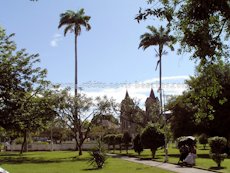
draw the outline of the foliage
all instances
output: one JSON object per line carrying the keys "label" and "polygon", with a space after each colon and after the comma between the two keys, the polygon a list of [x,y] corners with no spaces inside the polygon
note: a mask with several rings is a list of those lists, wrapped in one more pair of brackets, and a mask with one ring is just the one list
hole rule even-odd
{"label": "foliage", "polygon": [[164,135],[156,125],[150,124],[142,131],[141,136],[141,141],[144,147],[145,148],[146,148],[150,149],[152,153],[152,157],[155,158],[155,153],[157,149],[158,148],[162,146],[164,146]]}
{"label": "foliage", "polygon": [[175,139],[181,136],[190,136],[196,133],[198,130],[197,126],[195,122],[195,118],[194,115],[196,110],[194,106],[193,105],[192,99],[190,97],[190,93],[188,93],[184,92],[182,96],[175,97],[168,101],[167,108],[172,111],[172,114],[169,120],[171,126],[171,130],[173,134],[174,139]]}
{"label": "foliage", "polygon": [[126,151],[126,153],[128,153],[128,149],[130,145],[130,143],[132,140],[132,138],[130,134],[128,133],[130,132],[124,132],[123,137],[123,141]]}
{"label": "foliage", "polygon": [[208,136],[206,134],[202,133],[199,137],[199,143],[202,144],[204,149],[205,149],[206,145],[207,143],[208,145]]}
{"label": "foliage", "polygon": [[108,145],[108,150],[109,148],[109,146],[112,145],[113,146],[113,150],[115,150],[116,140],[116,134],[108,134],[103,137],[103,141]]}
{"label": "foliage", "polygon": [[92,151],[91,153],[90,151],[91,159],[90,158],[91,165],[97,166],[98,169],[102,168],[105,162],[105,155],[102,153],[98,151]]}
{"label": "foliage", "polygon": [[46,129],[37,133],[36,136],[43,137],[47,137],[55,143],[62,143],[64,141],[68,140],[72,140],[72,136],[73,136],[71,131],[63,120],[57,117],[52,121],[50,122]]}
{"label": "foliage", "polygon": [[[199,134],[205,133],[209,136],[223,136],[229,138],[230,129],[228,127],[230,122],[229,111],[230,101],[229,103],[230,95],[230,82],[230,66],[228,62],[219,61],[219,62],[204,66],[200,65],[197,68],[195,76],[186,81],[188,89],[183,95],[171,100],[168,106],[171,111],[172,109],[172,117],[170,118],[171,126],[175,137],[182,135],[191,135],[196,133]],[[186,126],[183,125],[186,124]]]}
{"label": "foliage", "polygon": [[85,13],[83,8],[76,12],[75,12],[71,10],[67,10],[65,13],[61,13],[60,16],[60,20],[58,28],[62,28],[61,27],[66,25],[66,28],[64,30],[64,35],[68,34],[66,33],[69,32],[74,32],[75,35],[80,35],[81,33],[81,26],[83,26],[87,29],[85,30],[90,30],[91,28],[90,24],[88,23],[91,17],[89,16],[85,16]]}
{"label": "foliage", "polygon": [[225,157],[226,159],[227,155],[228,154],[224,153],[224,149],[226,148],[227,142],[226,138],[222,137],[214,136],[216,137],[209,138],[209,145],[211,149],[210,152],[210,157],[216,162],[218,167],[221,167],[221,163],[224,159]]}
{"label": "foliage", "polygon": [[74,33],[75,43],[75,96],[77,96],[78,84],[78,70],[77,51],[77,38],[81,33],[81,28],[82,26],[86,28],[86,29],[88,32],[91,28],[89,21],[91,17],[86,15],[85,14],[84,10],[83,8],[76,12],[75,12],[71,10],[67,10],[65,13],[61,13],[60,15],[60,19],[58,27],[60,30],[60,28],[65,26],[64,32],[64,36],[66,36],[67,32],[72,32]]}
{"label": "foliage", "polygon": [[29,132],[34,132],[40,128],[44,128],[49,121],[53,119],[56,114],[54,108],[55,110],[56,103],[53,94],[54,90],[49,89],[53,86],[46,79],[47,70],[41,69],[37,64],[40,60],[37,54],[29,55],[25,49],[17,50],[16,42],[12,41],[13,34],[7,36],[4,30],[0,29],[0,96],[0,125],[7,130],[12,131],[16,131],[24,135],[24,140],[21,152],[23,151],[24,146],[27,142],[26,139]]}
{"label": "foliage", "polygon": [[137,134],[133,141],[133,145],[134,151],[138,153],[139,156],[142,151],[143,153],[143,146],[141,142],[140,134]]}
{"label": "foliage", "polygon": [[169,34],[171,30],[167,29],[167,30],[161,26],[160,27],[158,31],[154,26],[147,26],[147,29],[150,31],[140,36],[140,40],[139,48],[141,48],[142,47],[145,51],[145,49],[150,47],[151,46],[158,46],[158,51],[155,49],[157,57],[159,57],[156,68],[157,69],[158,64],[159,66],[159,81],[160,99],[160,113],[161,115],[163,111],[162,109],[163,105],[162,94],[161,82],[162,72],[162,67],[161,69],[162,63],[162,55],[166,54],[167,53],[164,49],[164,45],[165,46],[169,47],[173,52],[174,49],[173,44],[175,44],[176,40],[173,36]]}
{"label": "foliage", "polygon": [[[136,19],[138,22],[142,20],[146,20],[149,16],[153,16],[159,19],[167,22],[167,27],[172,31],[174,31],[174,34],[177,38],[180,44],[181,49],[179,51],[180,54],[183,51],[189,52],[193,52],[192,58],[201,60],[202,64],[204,64],[216,61],[219,57],[224,56],[227,58],[229,54],[229,46],[226,40],[228,40],[230,35],[230,10],[229,1],[227,0],[216,1],[216,0],[205,1],[201,0],[186,0],[182,1],[174,0],[169,1],[167,0],[147,0],[151,7],[144,10],[140,9]],[[159,5],[151,5],[156,2]]]}
{"label": "foliage", "polygon": [[117,134],[115,137],[116,144],[118,144],[120,149],[120,153],[121,153],[123,140],[123,134]]}
{"label": "foliage", "polygon": [[99,140],[97,140],[97,145],[96,149],[95,149],[91,152],[89,152],[90,156],[89,163],[90,161],[90,165],[94,165],[92,166],[99,168],[97,169],[101,169],[104,165],[107,158],[106,155],[105,150],[103,146],[102,142],[99,138]]}
{"label": "foliage", "polygon": [[[83,143],[87,137],[90,130],[91,124],[92,123],[87,123],[89,118],[89,117],[93,116],[93,110],[90,109],[93,105],[92,99],[83,94],[79,94],[75,97],[71,96],[68,89],[65,89],[60,93],[59,98],[59,106],[57,111],[59,114],[59,116],[65,123],[72,132],[73,135],[76,142],[76,147],[79,151],[79,155],[81,155],[82,153],[81,145],[82,147]],[[83,133],[84,130],[84,135]]]}

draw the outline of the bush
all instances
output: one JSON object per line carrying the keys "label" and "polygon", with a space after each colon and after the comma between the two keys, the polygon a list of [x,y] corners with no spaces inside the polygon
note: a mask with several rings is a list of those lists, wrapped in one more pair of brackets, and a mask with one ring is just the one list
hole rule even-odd
{"label": "bush", "polygon": [[206,144],[208,144],[208,136],[207,135],[203,133],[203,135],[202,133],[199,137],[199,143],[202,144],[204,149],[206,148]]}
{"label": "bush", "polygon": [[108,149],[109,151],[109,146],[112,145],[113,145],[113,150],[115,150],[116,140],[116,135],[114,134],[109,134],[103,137],[103,141],[108,145]]}
{"label": "bush", "polygon": [[103,146],[102,141],[98,140],[97,143],[97,147],[93,150],[95,151],[89,152],[90,156],[89,160],[90,164],[99,169],[103,168],[104,165],[107,157],[106,158],[105,150]]}
{"label": "bush", "polygon": [[130,145],[131,140],[132,142],[132,137],[131,136],[128,132],[124,132],[123,137],[123,141],[126,151],[127,155],[128,153],[128,148]]}
{"label": "bush", "polygon": [[118,144],[120,149],[120,153],[121,153],[122,147],[123,138],[123,134],[117,134],[115,137],[116,144]]}
{"label": "bush", "polygon": [[221,167],[221,163],[227,156],[226,152],[225,154],[224,151],[226,147],[227,143],[227,142],[226,138],[222,137],[220,137],[216,136],[216,137],[209,138],[209,144],[211,149],[210,150],[210,157],[216,162],[218,167]]}
{"label": "bush", "polygon": [[138,153],[139,156],[140,154],[143,150],[143,146],[141,142],[140,134],[136,135],[136,136],[133,141],[133,145],[134,151]]}
{"label": "bush", "polygon": [[101,169],[103,166],[105,162],[106,158],[105,154],[103,152],[97,151],[93,151],[91,152],[90,153],[90,161],[89,159],[90,164],[99,169]]}
{"label": "bush", "polygon": [[152,158],[155,158],[155,155],[157,148],[164,146],[165,141],[164,140],[164,134],[158,129],[160,128],[154,125],[151,124],[147,126],[143,131],[141,135],[141,141],[145,149],[146,148],[147,148],[151,150],[152,154]]}

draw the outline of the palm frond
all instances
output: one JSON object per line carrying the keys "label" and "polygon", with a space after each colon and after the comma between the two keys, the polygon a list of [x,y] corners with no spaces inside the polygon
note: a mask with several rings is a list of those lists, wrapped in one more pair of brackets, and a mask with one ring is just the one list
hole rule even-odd
{"label": "palm frond", "polygon": [[140,36],[140,40],[139,48],[141,47],[145,50],[147,48],[151,46],[159,46],[159,50],[163,51],[163,46],[165,45],[169,47],[172,50],[174,50],[173,46],[172,46],[176,41],[174,37],[170,35],[169,36],[169,31],[164,29],[161,25],[158,31],[154,26],[147,26],[147,29],[151,32],[147,32]]}
{"label": "palm frond", "polygon": [[71,10],[67,10],[65,13],[61,13],[60,15],[60,19],[59,23],[58,28],[62,28],[61,27],[66,25],[66,28],[64,30],[64,34],[65,36],[68,31],[73,32],[73,30],[76,35],[80,35],[81,31],[81,26],[83,26],[85,27],[87,31],[91,29],[91,27],[89,23],[88,23],[90,19],[90,16],[86,16],[84,15],[85,13],[83,8],[76,12],[75,12]]}
{"label": "palm frond", "polygon": [[74,25],[72,23],[71,25],[67,25],[67,26],[64,30],[64,36],[66,36],[67,32],[73,32],[74,30]]}

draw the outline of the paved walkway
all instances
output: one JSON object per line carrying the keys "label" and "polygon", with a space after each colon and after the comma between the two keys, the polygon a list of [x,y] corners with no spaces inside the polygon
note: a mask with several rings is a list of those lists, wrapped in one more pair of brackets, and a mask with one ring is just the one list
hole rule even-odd
{"label": "paved walkway", "polygon": [[182,167],[178,165],[166,163],[158,162],[150,160],[141,160],[137,158],[128,157],[124,156],[120,156],[122,157],[118,157],[124,160],[126,160],[132,162],[144,164],[150,166],[152,166],[160,168],[174,172],[179,173],[213,173],[215,172],[200,169],[189,167]]}

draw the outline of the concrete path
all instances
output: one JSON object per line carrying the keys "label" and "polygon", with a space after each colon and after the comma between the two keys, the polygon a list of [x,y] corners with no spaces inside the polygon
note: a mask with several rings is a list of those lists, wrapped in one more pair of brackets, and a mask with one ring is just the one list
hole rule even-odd
{"label": "concrete path", "polygon": [[213,173],[215,172],[200,169],[189,167],[180,167],[182,166],[166,163],[158,162],[150,160],[141,160],[137,158],[128,157],[124,156],[120,156],[122,157],[118,157],[124,160],[132,162],[139,163],[146,165],[160,168],[171,171],[177,173]]}

